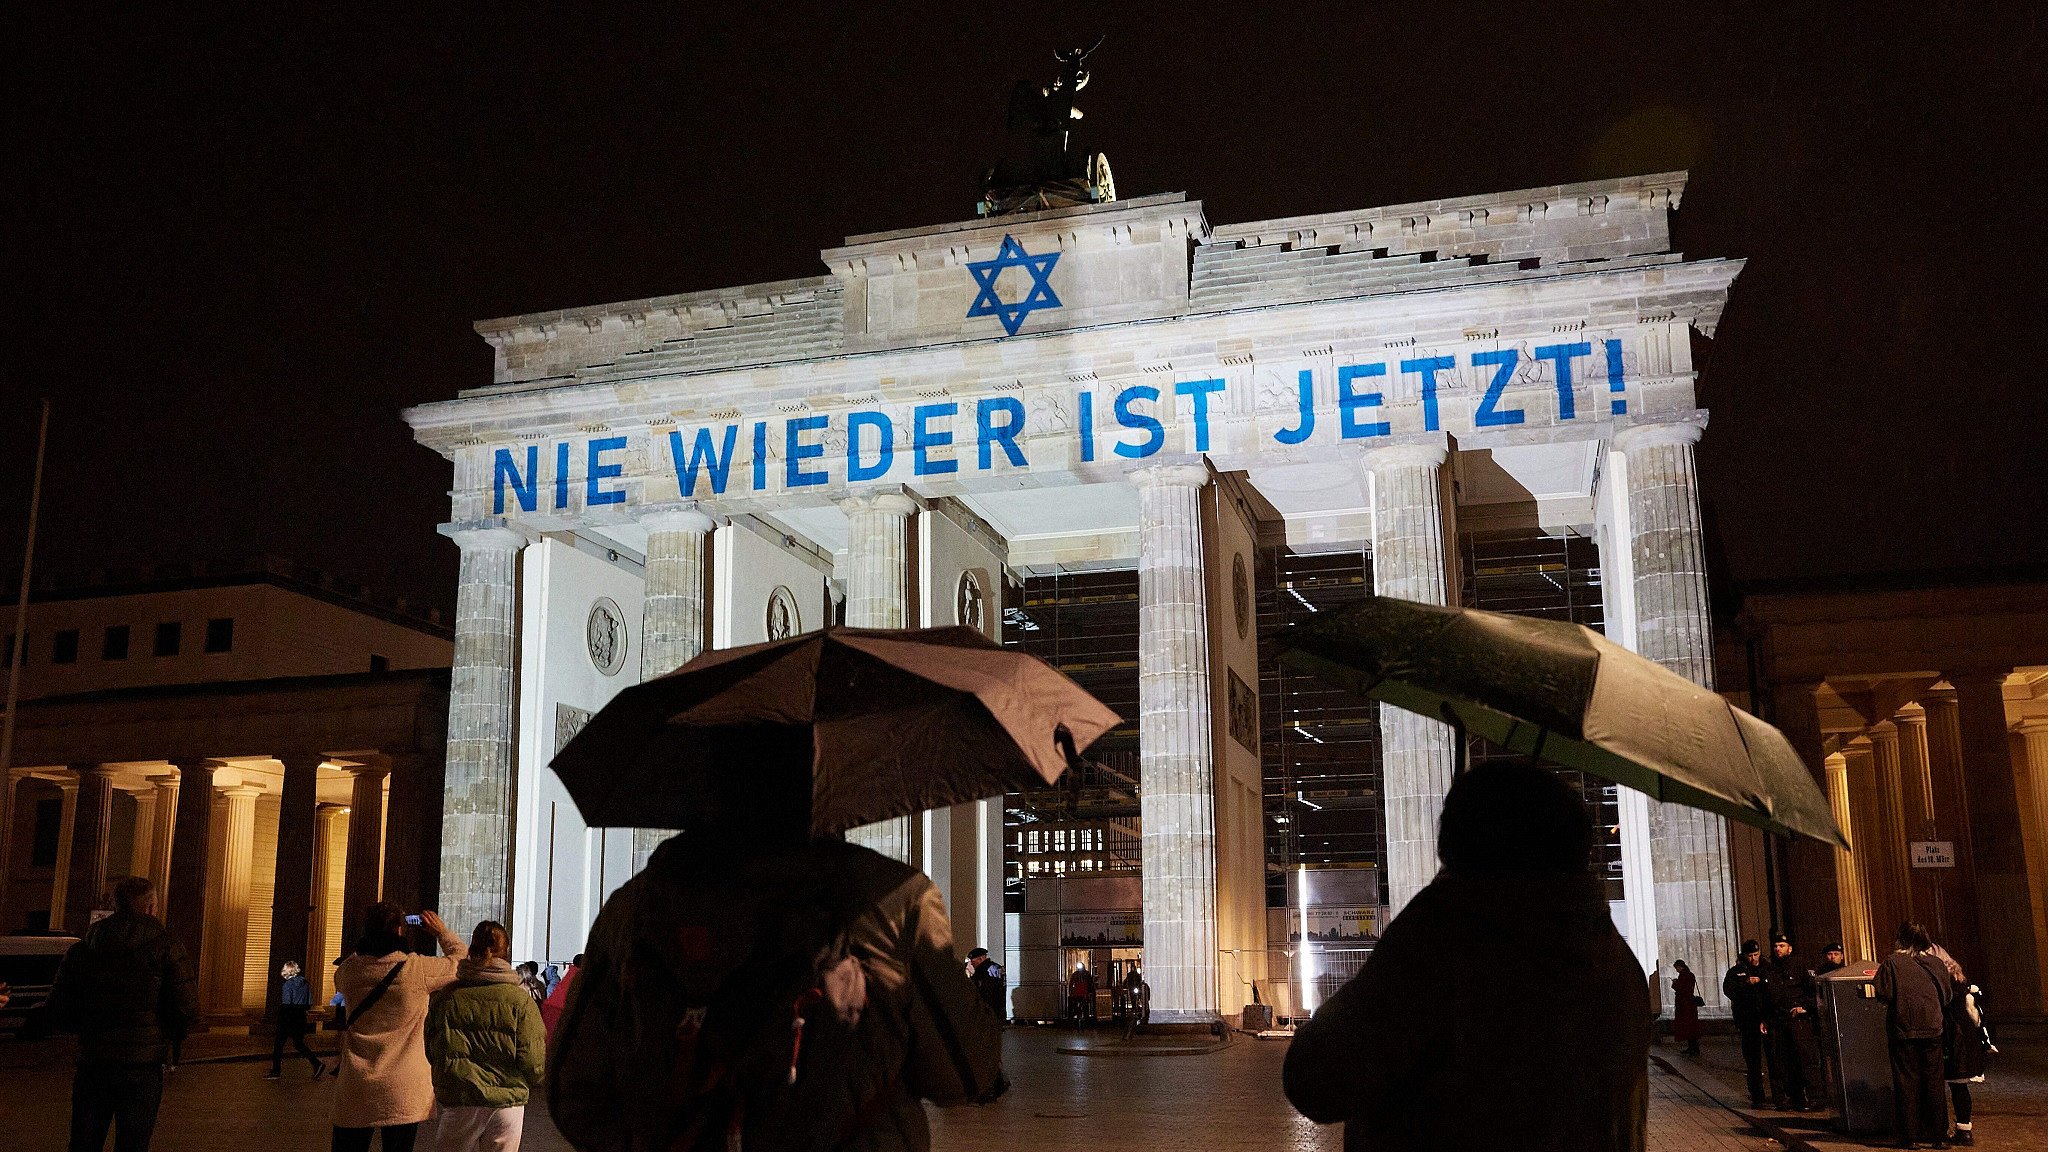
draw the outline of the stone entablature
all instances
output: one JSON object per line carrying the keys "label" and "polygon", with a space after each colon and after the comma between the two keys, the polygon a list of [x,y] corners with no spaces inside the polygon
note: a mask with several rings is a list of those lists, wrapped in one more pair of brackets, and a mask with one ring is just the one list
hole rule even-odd
{"label": "stone entablature", "polygon": [[1424,287],[1518,279],[1574,262],[1652,259],[1668,250],[1668,211],[1679,204],[1686,176],[1668,173],[1219,227],[1212,231],[1198,203],[1177,192],[1087,207],[859,236],[820,254],[833,275],[538,313],[482,322],[475,326],[496,351],[492,386],[468,394],[789,362],[890,347],[1000,338],[1001,328],[965,317],[974,286],[962,266],[994,255],[1006,235],[1036,253],[1056,250],[1065,264],[1053,274],[1063,307],[1032,313],[1025,331],[1040,332],[1298,300],[1325,300]]}

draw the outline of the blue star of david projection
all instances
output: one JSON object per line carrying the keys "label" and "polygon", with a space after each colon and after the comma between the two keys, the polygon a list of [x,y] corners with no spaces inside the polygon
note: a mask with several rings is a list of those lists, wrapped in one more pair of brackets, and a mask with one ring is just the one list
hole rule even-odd
{"label": "blue star of david projection", "polygon": [[[966,266],[981,288],[966,315],[971,318],[994,315],[998,318],[1009,335],[1016,335],[1029,314],[1036,310],[1061,308],[1062,303],[1049,284],[1049,276],[1059,258],[1058,252],[1041,255],[1030,255],[1011,236],[1005,235],[996,258],[984,261],[968,262]],[[996,282],[1002,271],[1013,267],[1024,269],[1032,279],[1031,288],[1020,302],[1004,303],[997,295]]]}

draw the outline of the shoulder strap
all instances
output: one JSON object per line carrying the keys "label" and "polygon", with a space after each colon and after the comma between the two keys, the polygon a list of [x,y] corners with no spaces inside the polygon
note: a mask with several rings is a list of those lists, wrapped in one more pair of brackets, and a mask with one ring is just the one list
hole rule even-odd
{"label": "shoulder strap", "polygon": [[348,1025],[351,1030],[362,1016],[383,997],[405,966],[406,961],[399,961],[360,1003],[350,1010],[348,1017]]}

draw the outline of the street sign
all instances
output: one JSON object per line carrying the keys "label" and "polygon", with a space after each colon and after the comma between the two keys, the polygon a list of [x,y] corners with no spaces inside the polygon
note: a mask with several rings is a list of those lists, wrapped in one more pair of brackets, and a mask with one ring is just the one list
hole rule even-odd
{"label": "street sign", "polygon": [[1951,868],[1955,866],[1955,859],[1953,841],[1914,841],[1909,843],[1912,868]]}

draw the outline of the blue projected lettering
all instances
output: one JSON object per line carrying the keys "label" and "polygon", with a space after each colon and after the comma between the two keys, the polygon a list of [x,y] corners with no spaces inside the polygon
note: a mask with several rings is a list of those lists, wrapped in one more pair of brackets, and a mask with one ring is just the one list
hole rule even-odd
{"label": "blue projected lettering", "polygon": [[1151,415],[1132,411],[1130,406],[1134,400],[1157,401],[1160,394],[1157,388],[1145,385],[1128,387],[1119,393],[1113,405],[1114,413],[1118,424],[1128,430],[1146,432],[1146,439],[1136,446],[1119,440],[1112,448],[1118,456],[1132,459],[1143,458],[1157,453],[1163,445],[1165,437],[1162,423]]}
{"label": "blue projected lettering", "polygon": [[[1026,460],[1016,441],[1025,421],[1025,411],[1021,401],[1013,397],[980,399],[976,408],[978,468],[985,471],[992,467],[992,451],[997,446],[1001,447],[1009,464],[1015,467],[1026,467]],[[1008,419],[998,425],[992,418],[998,412],[1007,414]]]}
{"label": "blue projected lettering", "polygon": [[785,425],[785,459],[786,485],[791,488],[822,485],[828,483],[829,477],[826,471],[806,471],[801,466],[801,461],[823,457],[825,453],[824,444],[807,442],[802,439],[803,434],[821,430],[829,425],[829,416],[816,415],[788,420]]}
{"label": "blue projected lettering", "polygon": [[1539,346],[1532,351],[1536,358],[1553,360],[1555,364],[1555,380],[1560,420],[1571,420],[1575,418],[1575,402],[1573,389],[1572,362],[1575,357],[1591,355],[1590,343],[1580,343]]}
{"label": "blue projected lettering", "polygon": [[590,440],[587,451],[586,506],[598,506],[625,503],[626,497],[623,489],[608,489],[601,486],[601,481],[624,475],[624,465],[603,462],[603,454],[627,448],[628,438],[621,436]]}
{"label": "blue projected lettering", "polygon": [[1313,403],[1313,378],[1311,369],[1301,369],[1298,373],[1298,400],[1297,409],[1300,419],[1295,427],[1275,431],[1274,440],[1283,444],[1298,444],[1308,439],[1315,427],[1315,413]]}
{"label": "blue projected lettering", "polygon": [[930,427],[929,422],[933,417],[950,418],[957,414],[958,404],[951,402],[917,406],[913,411],[913,474],[919,476],[957,472],[958,461],[951,458],[933,459],[928,455],[931,449],[949,447],[954,442],[951,430],[937,430]]}
{"label": "blue projected lettering", "polygon": [[[1219,467],[1257,467],[1260,448],[1288,460],[1271,446],[1336,445],[1425,431],[1492,432],[1560,426],[1578,419],[1578,388],[1597,394],[1604,368],[1608,404],[1588,410],[1602,419],[1629,412],[1626,337],[1599,337],[1576,342],[1515,347],[1490,346],[1361,363],[1314,367],[1308,356],[1241,374],[1106,385],[1085,374],[1069,385],[1005,390],[884,411],[880,401],[756,418],[738,416],[695,424],[483,447],[464,466],[480,476],[489,464],[490,515],[566,511],[580,483],[583,507],[770,492],[948,476],[966,482],[980,474],[1050,468],[1075,470],[1084,483],[1116,478],[1122,464],[1176,451],[1219,455]],[[1556,411],[1539,394],[1555,388]]]}
{"label": "blue projected lettering", "polygon": [[1354,391],[1353,384],[1359,377],[1384,377],[1385,363],[1344,365],[1338,369],[1338,396],[1340,435],[1342,439],[1350,439],[1388,435],[1391,431],[1391,424],[1385,421],[1365,422],[1358,419],[1362,408],[1382,406],[1383,394],[1378,392],[1362,393]]}
{"label": "blue projected lettering", "polygon": [[1496,366],[1496,370],[1474,414],[1474,422],[1476,427],[1497,427],[1523,424],[1526,414],[1520,409],[1501,410],[1497,407],[1519,361],[1519,351],[1511,348],[1489,352],[1473,354],[1470,359],[1474,366]]}
{"label": "blue projected lettering", "polygon": [[[1609,392],[1613,394],[1621,394],[1625,392],[1624,370],[1621,340],[1607,338],[1604,342]],[[1610,404],[1610,414],[1618,415],[1627,413],[1627,402],[1625,398],[1614,398]]]}
{"label": "blue projected lettering", "polygon": [[[894,460],[893,424],[890,418],[883,412],[855,412],[848,417],[847,464],[847,481],[852,482],[872,480],[886,475]],[[878,449],[872,464],[863,462],[861,456],[861,432],[862,428],[874,428],[878,434]]]}
{"label": "blue projected lettering", "polygon": [[686,454],[681,431],[671,430],[668,434],[671,462],[678,484],[679,493],[686,498],[695,497],[700,470],[707,471],[712,494],[723,494],[726,490],[738,429],[737,425],[727,423],[724,427],[723,445],[714,451],[710,428],[697,428],[691,449]]}
{"label": "blue projected lettering", "polygon": [[1421,391],[1424,419],[1424,429],[1428,431],[1440,430],[1437,371],[1455,367],[1455,357],[1441,356],[1403,360],[1399,366],[1402,373],[1421,373]]}
{"label": "blue projected lettering", "polygon": [[1208,451],[1210,446],[1209,412],[1208,401],[1212,394],[1222,392],[1227,387],[1224,379],[1208,379],[1198,381],[1175,383],[1174,390],[1176,395],[1192,397],[1195,433],[1193,451],[1201,452]]}
{"label": "blue projected lettering", "polygon": [[494,490],[493,515],[505,514],[506,485],[510,483],[520,509],[526,512],[537,511],[537,499],[539,451],[538,445],[529,445],[526,450],[526,472],[523,480],[516,466],[511,449],[499,447],[494,454]]}

